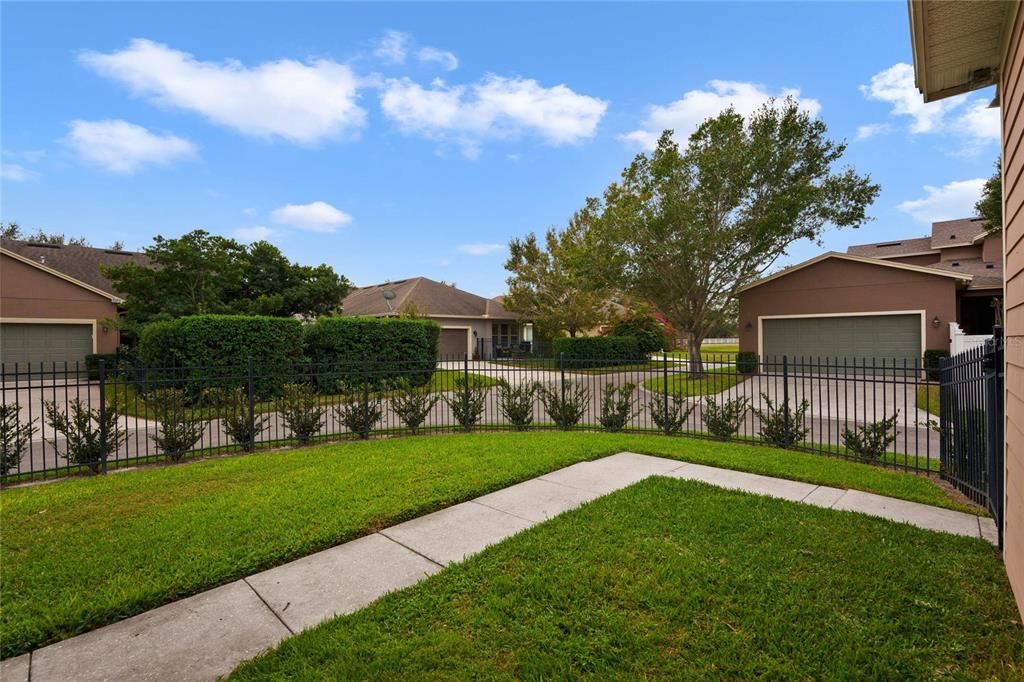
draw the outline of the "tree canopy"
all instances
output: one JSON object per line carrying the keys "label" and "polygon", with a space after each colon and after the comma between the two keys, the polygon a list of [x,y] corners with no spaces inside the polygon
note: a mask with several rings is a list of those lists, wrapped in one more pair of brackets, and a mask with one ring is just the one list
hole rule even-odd
{"label": "tree canopy", "polygon": [[982,194],[975,206],[978,216],[984,218],[987,222],[987,233],[996,234],[1002,231],[1002,197],[1001,164],[998,159],[995,163],[995,172],[983,185]]}
{"label": "tree canopy", "polygon": [[565,230],[549,229],[545,235],[543,248],[534,232],[523,239],[513,239],[509,245],[509,256],[504,267],[512,274],[507,280],[508,292],[502,302],[505,308],[532,320],[539,337],[550,338],[564,332],[574,336],[605,321],[605,291],[588,278],[580,265],[580,259],[586,257],[583,249],[585,235],[596,218],[596,202],[592,202],[573,216]]}
{"label": "tree canopy", "polygon": [[850,168],[832,169],[844,152],[847,144],[828,139],[825,123],[800,110],[795,100],[768,103],[746,119],[731,108],[702,123],[681,150],[670,131],[664,131],[651,155],[639,154],[603,195],[601,215],[586,238],[588,255],[582,262],[600,280],[656,307],[671,324],[687,336],[692,371],[701,374],[699,346],[710,330],[727,320],[740,288],[763,275],[798,239],[819,242],[825,226],[856,227],[868,220],[866,209],[878,195],[879,186]]}
{"label": "tree canopy", "polygon": [[231,239],[196,230],[177,238],[155,237],[152,245],[143,250],[150,260],[149,266],[130,263],[104,269],[105,274],[126,298],[124,324],[131,331],[151,321],[204,313],[315,317],[336,312],[351,284],[327,265],[305,266],[290,262],[277,247],[267,242],[256,242],[248,246]]}

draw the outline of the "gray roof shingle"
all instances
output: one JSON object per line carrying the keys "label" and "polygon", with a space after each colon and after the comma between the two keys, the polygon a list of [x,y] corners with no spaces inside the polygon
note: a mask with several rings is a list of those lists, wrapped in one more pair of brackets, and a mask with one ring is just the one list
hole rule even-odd
{"label": "gray roof shingle", "polygon": [[111,282],[101,273],[101,267],[119,265],[130,261],[146,267],[150,262],[144,253],[121,251],[73,245],[52,245],[20,240],[0,239],[0,247],[45,266],[102,291],[122,297],[122,292],[115,291]]}
{"label": "gray roof shingle", "polygon": [[[505,310],[499,298],[490,299],[423,277],[407,278],[353,289],[342,303],[343,314],[377,316],[398,314],[412,303],[421,314],[433,316],[451,316],[482,317],[502,319],[513,319],[517,316]],[[391,290],[396,296],[390,301],[383,297],[386,290]]]}

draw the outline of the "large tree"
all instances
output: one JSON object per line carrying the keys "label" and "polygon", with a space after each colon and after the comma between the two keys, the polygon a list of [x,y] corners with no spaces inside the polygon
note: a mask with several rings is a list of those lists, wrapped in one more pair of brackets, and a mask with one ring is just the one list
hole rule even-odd
{"label": "large tree", "polygon": [[512,274],[507,280],[508,292],[503,301],[504,307],[533,321],[540,337],[550,337],[565,332],[574,337],[580,332],[594,327],[606,320],[605,291],[586,276],[584,269],[578,266],[585,255],[583,250],[586,234],[597,215],[597,203],[590,199],[586,207],[577,212],[564,230],[549,229],[545,235],[543,248],[534,232],[523,239],[513,239],[509,245],[509,256],[504,268]]}
{"label": "large tree", "polygon": [[151,321],[201,313],[234,313],[285,316],[299,315],[313,317],[335,312],[350,288],[349,281],[327,265],[305,266],[290,262],[278,248],[267,242],[259,242],[246,246],[231,239],[196,230],[177,238],[154,237],[154,244],[143,250],[151,262],[147,266],[131,263],[104,269],[116,290],[126,295],[124,326],[131,331]]}
{"label": "large tree", "polygon": [[1002,229],[1002,195],[1001,172],[1001,164],[998,159],[995,163],[995,172],[983,185],[982,194],[975,206],[978,216],[986,219],[987,223],[986,229],[988,234],[998,234]]}
{"label": "large tree", "polygon": [[701,123],[682,150],[666,130],[651,155],[640,154],[606,190],[602,218],[591,231],[588,267],[600,273],[604,279],[656,307],[687,339],[691,371],[701,376],[700,344],[710,330],[725,321],[741,287],[762,276],[796,240],[811,240],[818,243],[825,226],[856,227],[867,221],[866,208],[878,195],[879,187],[850,168],[834,170],[847,145],[828,139],[825,123],[800,110],[795,100],[768,103],[746,119],[731,108]]}

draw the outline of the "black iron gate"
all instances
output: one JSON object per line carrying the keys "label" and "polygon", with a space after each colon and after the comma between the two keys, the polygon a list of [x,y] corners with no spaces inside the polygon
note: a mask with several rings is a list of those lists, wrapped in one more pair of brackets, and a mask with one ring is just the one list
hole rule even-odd
{"label": "black iron gate", "polygon": [[941,476],[975,502],[986,507],[993,514],[999,533],[999,545],[1002,546],[1004,490],[1004,392],[1003,336],[1001,327],[995,327],[993,337],[980,347],[940,361],[940,452]]}

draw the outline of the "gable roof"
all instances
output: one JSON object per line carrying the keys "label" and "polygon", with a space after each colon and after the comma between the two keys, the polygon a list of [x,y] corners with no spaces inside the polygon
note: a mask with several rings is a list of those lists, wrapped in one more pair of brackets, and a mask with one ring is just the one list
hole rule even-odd
{"label": "gable roof", "polygon": [[123,300],[123,294],[115,291],[112,283],[101,272],[101,266],[113,266],[131,262],[144,266],[149,266],[149,258],[144,254],[135,252],[119,251],[74,245],[52,245],[20,240],[1,239],[0,248],[9,255],[45,271],[61,276],[65,279],[108,297]]}
{"label": "gable roof", "polygon": [[[425,277],[415,277],[353,289],[342,302],[343,315],[357,315],[380,316],[398,315],[406,306],[414,305],[420,314],[435,317],[474,317],[504,319],[513,319],[517,316],[505,310],[499,298],[489,299]],[[383,297],[386,290],[392,291],[396,296],[390,301]]]}
{"label": "gable roof", "polygon": [[941,269],[931,266],[920,266],[886,260],[830,251],[808,260],[787,268],[742,287],[738,291],[740,293],[793,273],[797,271],[828,259],[837,259],[844,260],[882,267],[894,268],[931,275],[949,277],[969,282],[973,279],[973,275],[969,273]]}
{"label": "gable roof", "polygon": [[864,256],[872,258],[889,258],[931,253],[935,253],[944,248],[972,245],[987,236],[987,220],[975,217],[935,222],[932,225],[931,235],[906,239],[855,245],[851,245],[847,250],[848,254]]}
{"label": "gable roof", "polygon": [[847,250],[848,254],[856,255],[873,258],[888,258],[933,252],[932,237],[922,237],[849,246]]}
{"label": "gable roof", "polygon": [[970,245],[987,231],[987,222],[982,218],[967,218],[962,219],[943,221],[933,223],[931,240],[932,248],[937,249],[959,246]]}

